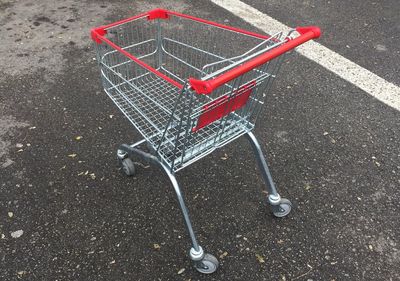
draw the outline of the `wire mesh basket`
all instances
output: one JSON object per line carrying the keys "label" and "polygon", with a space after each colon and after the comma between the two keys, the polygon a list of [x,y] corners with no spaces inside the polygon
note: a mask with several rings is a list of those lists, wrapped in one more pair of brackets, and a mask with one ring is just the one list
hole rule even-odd
{"label": "wire mesh basket", "polygon": [[[155,150],[160,158],[175,172],[252,129],[265,101],[266,94],[281,65],[285,53],[264,63],[259,64],[244,72],[242,67],[290,40],[288,36],[281,32],[268,36],[256,34],[176,13],[162,10],[154,10],[148,13],[93,30],[93,37],[103,44],[96,44],[97,55],[101,70],[104,89],[109,96]],[[215,86],[208,84],[232,74],[236,70],[236,76]],[[228,47],[234,42],[239,42],[248,49],[242,50]]]}

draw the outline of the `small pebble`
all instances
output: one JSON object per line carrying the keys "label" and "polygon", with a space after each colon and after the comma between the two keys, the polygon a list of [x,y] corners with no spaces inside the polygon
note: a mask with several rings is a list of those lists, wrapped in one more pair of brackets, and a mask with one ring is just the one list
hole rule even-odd
{"label": "small pebble", "polygon": [[181,268],[177,273],[178,275],[182,274],[185,270],[185,268]]}
{"label": "small pebble", "polygon": [[22,236],[24,232],[22,231],[24,230],[16,230],[18,231],[11,232],[11,237],[14,238],[18,238]]}
{"label": "small pebble", "polygon": [[387,51],[387,47],[385,45],[377,44],[375,47],[377,51],[382,52]]}

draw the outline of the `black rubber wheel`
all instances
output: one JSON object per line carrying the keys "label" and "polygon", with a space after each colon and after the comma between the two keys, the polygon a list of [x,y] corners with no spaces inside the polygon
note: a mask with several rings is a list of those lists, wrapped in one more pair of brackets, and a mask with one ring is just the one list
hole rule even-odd
{"label": "black rubber wheel", "polygon": [[133,176],[135,173],[135,166],[133,161],[129,158],[126,158],[121,161],[122,172],[123,171],[125,175],[129,176]]}

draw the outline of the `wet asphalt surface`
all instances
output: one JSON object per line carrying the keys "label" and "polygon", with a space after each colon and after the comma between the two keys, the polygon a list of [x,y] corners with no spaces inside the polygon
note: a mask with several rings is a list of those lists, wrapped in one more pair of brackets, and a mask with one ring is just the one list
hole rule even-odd
{"label": "wet asphalt surface", "polygon": [[[318,65],[293,52],[281,69],[280,76],[269,95],[269,100],[254,132],[263,147],[280,193],[295,204],[292,213],[285,219],[274,219],[265,204],[266,193],[250,147],[245,138],[237,140],[178,173],[177,178],[181,185],[199,242],[206,250],[220,258],[220,268],[212,276],[203,276],[196,272],[187,256],[190,245],[175,196],[167,177],[156,168],[140,164],[135,178],[124,177],[116,164],[115,153],[119,144],[133,142],[141,138],[102,91],[93,49],[87,36],[87,45],[65,41],[59,46],[63,59],[61,69],[54,74],[49,67],[13,76],[4,70],[0,82],[1,147],[5,147],[0,169],[0,280],[400,280],[399,188],[400,184],[400,113],[385,105]],[[268,1],[264,9],[261,1],[245,1],[255,7],[275,17],[288,25],[311,21],[330,31],[321,39],[321,43],[344,55],[386,79],[398,84],[398,39],[383,35],[384,41],[373,37],[359,49],[355,36],[343,36],[342,26],[348,26],[336,8],[314,1],[303,1],[291,10],[277,1]],[[174,2],[168,4],[168,8],[253,30],[251,26],[208,2]],[[93,25],[109,22],[162,4],[115,2],[110,9],[99,9],[97,18]],[[372,12],[366,4],[361,9],[372,22],[372,35],[392,24],[380,21],[380,14]],[[398,6],[395,0],[375,5],[394,17]],[[77,5],[77,13],[83,21],[87,12],[95,6],[90,1],[87,10],[85,5]],[[305,5],[316,5],[315,12],[308,15],[297,12]],[[339,19],[337,29],[330,25],[336,14]],[[37,10],[37,15],[45,14],[51,19],[50,11]],[[0,6],[10,12],[16,3]],[[364,31],[358,25],[350,23],[358,34]],[[344,53],[343,45],[351,46],[352,54]],[[332,37],[340,37],[341,44],[328,41]],[[374,52],[374,44],[382,44],[387,49],[380,47]],[[3,123],[20,124],[10,128]],[[243,48],[238,41],[232,47]],[[291,21],[287,19],[291,14],[295,19]]]}

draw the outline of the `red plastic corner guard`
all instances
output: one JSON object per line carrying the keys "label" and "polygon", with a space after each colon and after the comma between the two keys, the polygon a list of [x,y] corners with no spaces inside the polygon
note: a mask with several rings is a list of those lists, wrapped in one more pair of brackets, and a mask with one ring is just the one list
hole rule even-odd
{"label": "red plastic corner guard", "polygon": [[168,11],[163,9],[158,8],[150,11],[149,10],[147,18],[148,20],[159,19],[157,18],[163,19],[167,19],[169,18]]}
{"label": "red plastic corner guard", "polygon": [[107,32],[103,27],[99,27],[91,30],[91,36],[92,40],[96,42],[97,44],[101,44],[102,42],[102,40],[98,37],[100,36],[104,36]]}
{"label": "red plastic corner guard", "polygon": [[248,72],[257,67],[279,56],[310,40],[320,37],[321,31],[319,27],[313,26],[307,27],[297,27],[296,31],[301,35],[281,45],[268,51],[260,56],[256,57],[240,66],[230,70],[225,73],[210,80],[204,81],[192,78],[189,78],[189,83],[194,90],[195,90],[197,94],[210,94],[214,90],[219,87],[243,74]]}
{"label": "red plastic corner guard", "polygon": [[319,27],[315,26],[310,26],[306,27],[296,27],[296,31],[301,35],[303,35],[307,33],[308,32],[312,32],[314,35],[315,36],[314,39],[319,38],[321,35],[321,31]]}
{"label": "red plastic corner guard", "polygon": [[189,78],[189,83],[194,90],[195,90],[197,94],[208,94],[212,92],[213,90],[213,88],[211,84],[206,81],[198,80],[193,78]]}

